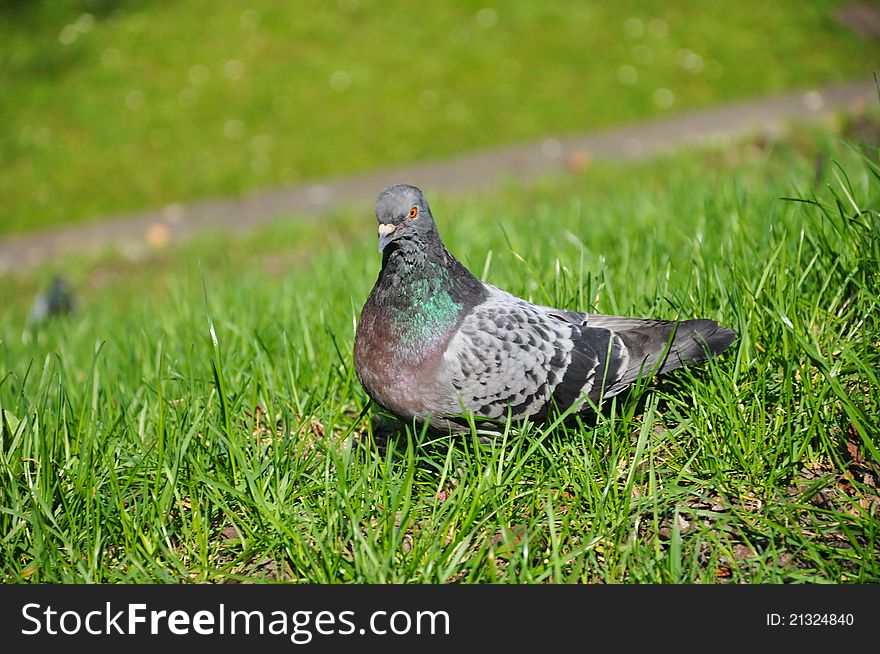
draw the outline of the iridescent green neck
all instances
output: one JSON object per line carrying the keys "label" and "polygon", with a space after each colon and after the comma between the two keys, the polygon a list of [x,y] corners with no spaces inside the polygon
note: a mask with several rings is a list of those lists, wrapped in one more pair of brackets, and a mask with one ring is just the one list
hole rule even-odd
{"label": "iridescent green neck", "polygon": [[442,338],[445,333],[456,324],[462,307],[451,295],[451,282],[448,272],[435,262],[426,261],[420,266],[414,266],[401,276],[395,300],[390,307],[390,321],[392,329],[404,347],[420,350],[427,348]]}

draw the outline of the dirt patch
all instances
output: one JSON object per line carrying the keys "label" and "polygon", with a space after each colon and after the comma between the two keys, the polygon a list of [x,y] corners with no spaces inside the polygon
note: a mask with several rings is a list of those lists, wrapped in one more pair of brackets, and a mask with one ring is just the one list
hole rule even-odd
{"label": "dirt patch", "polygon": [[864,2],[848,4],[836,10],[832,14],[833,19],[839,24],[851,30],[868,41],[875,41],[880,39],[880,6],[874,3]]}

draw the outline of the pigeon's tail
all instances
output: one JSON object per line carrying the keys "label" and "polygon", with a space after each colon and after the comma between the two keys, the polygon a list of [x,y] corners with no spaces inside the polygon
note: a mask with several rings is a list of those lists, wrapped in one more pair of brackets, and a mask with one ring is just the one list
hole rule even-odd
{"label": "pigeon's tail", "polygon": [[695,319],[682,322],[594,315],[587,315],[587,325],[609,328],[623,341],[629,355],[625,370],[615,386],[621,387],[631,383],[640,377],[668,372],[689,365],[705,361],[721,353],[736,339],[736,332],[709,319]]}
{"label": "pigeon's tail", "polygon": [[[675,330],[675,335],[666,357],[657,373],[662,374],[678,368],[684,366],[705,361],[719,354],[732,344],[736,337],[736,332],[709,319],[695,319],[671,324]],[[663,344],[663,350],[667,346]]]}

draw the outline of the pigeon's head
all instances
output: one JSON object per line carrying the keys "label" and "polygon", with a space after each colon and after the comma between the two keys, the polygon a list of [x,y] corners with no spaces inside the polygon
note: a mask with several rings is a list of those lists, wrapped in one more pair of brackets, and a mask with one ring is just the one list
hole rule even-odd
{"label": "pigeon's head", "polygon": [[397,184],[384,189],[379,193],[376,203],[376,215],[379,223],[378,230],[378,244],[380,253],[391,243],[400,239],[424,237],[436,230],[429,206],[421,190],[411,185]]}

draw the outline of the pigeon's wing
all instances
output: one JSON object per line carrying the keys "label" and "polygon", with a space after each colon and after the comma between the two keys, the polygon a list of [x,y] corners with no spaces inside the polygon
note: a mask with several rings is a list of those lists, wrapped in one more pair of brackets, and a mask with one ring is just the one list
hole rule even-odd
{"label": "pigeon's wing", "polygon": [[479,416],[500,419],[510,414],[514,419],[529,416],[544,417],[553,406],[562,410],[587,399],[597,400],[603,395],[606,384],[617,380],[628,356],[621,341],[608,328],[591,326],[563,319],[497,288],[487,285],[487,298],[467,315],[447,346],[444,356],[447,371],[456,394],[455,402],[447,408],[450,414],[470,411]]}
{"label": "pigeon's wing", "polygon": [[697,319],[681,321],[663,320],[583,313],[546,307],[541,307],[544,311],[558,319],[572,324],[609,330],[620,343],[623,357],[614,377],[606,380],[605,398],[619,393],[641,377],[665,373],[683,366],[704,361],[718,354],[729,346],[736,337],[735,332],[708,319]]}

